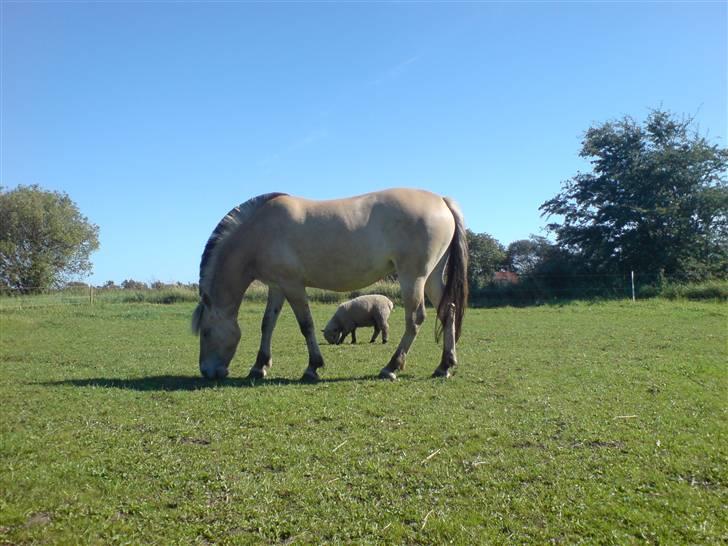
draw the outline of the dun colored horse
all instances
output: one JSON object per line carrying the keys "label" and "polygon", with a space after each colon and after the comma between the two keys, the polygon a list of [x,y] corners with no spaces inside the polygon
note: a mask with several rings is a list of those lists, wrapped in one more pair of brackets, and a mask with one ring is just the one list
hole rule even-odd
{"label": "dun colored horse", "polygon": [[193,315],[192,328],[200,337],[199,367],[203,376],[212,379],[225,377],[241,336],[237,318],[243,295],[254,279],[268,285],[268,299],[262,322],[260,347],[249,377],[264,378],[272,365],[271,336],[285,299],[291,306],[307,344],[309,359],[303,380],[318,380],[318,370],[324,363],[318,344],[305,289],[311,287],[337,291],[349,291],[362,288],[395,271],[398,275],[405,314],[405,333],[389,362],[379,373],[380,378],[395,379],[398,371],[404,368],[406,356],[425,317],[425,294],[436,309],[444,339],[441,361],[432,376],[449,377],[457,362],[455,345],[460,336],[467,299],[467,239],[461,211],[453,201],[426,191],[410,189],[393,189],[345,199],[313,201],[278,193],[270,193],[253,198],[230,211],[215,228],[205,247],[200,264],[200,301]]}

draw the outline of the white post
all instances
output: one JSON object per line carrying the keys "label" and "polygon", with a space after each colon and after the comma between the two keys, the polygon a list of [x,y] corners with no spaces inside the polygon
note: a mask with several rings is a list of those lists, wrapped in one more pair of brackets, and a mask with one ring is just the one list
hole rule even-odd
{"label": "white post", "polygon": [[631,270],[631,281],[632,297],[632,301],[634,302],[636,301],[635,294],[634,274],[634,272],[635,271]]}

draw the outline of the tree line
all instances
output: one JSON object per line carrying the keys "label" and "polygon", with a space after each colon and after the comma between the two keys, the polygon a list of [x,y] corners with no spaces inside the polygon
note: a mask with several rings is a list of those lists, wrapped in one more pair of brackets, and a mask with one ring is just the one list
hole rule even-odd
{"label": "tree line", "polygon": [[[605,291],[635,270],[645,283],[690,282],[728,278],[728,150],[710,142],[696,127],[695,121],[657,108],[641,123],[628,116],[589,127],[584,136],[579,155],[589,161],[592,171],[578,173],[561,183],[561,191],[538,208],[548,222],[546,236],[535,236],[503,245],[487,233],[468,232],[470,259],[468,276],[474,298],[485,298],[504,293],[503,284],[518,297],[532,297],[529,293],[572,297]],[[66,193],[46,191],[37,186],[21,186],[9,192],[0,188],[0,290],[26,293],[60,286],[91,271],[90,254],[99,247],[98,226],[90,223]],[[139,282],[128,279],[121,288],[131,288]]]}

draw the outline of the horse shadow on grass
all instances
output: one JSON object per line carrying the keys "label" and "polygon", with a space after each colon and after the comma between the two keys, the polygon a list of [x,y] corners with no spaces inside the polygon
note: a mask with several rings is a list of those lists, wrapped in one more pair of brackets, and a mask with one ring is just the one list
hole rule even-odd
{"label": "horse shadow on grass", "polygon": [[369,376],[330,378],[323,378],[316,382],[310,382],[296,379],[278,378],[271,378],[263,380],[257,380],[245,378],[229,378],[218,380],[209,380],[201,377],[169,375],[151,376],[125,379],[121,378],[93,378],[61,380],[35,383],[37,385],[56,386],[92,387],[138,391],[193,391],[214,388],[244,388],[286,386],[292,385],[309,386],[328,383],[373,381],[377,380],[377,376]]}

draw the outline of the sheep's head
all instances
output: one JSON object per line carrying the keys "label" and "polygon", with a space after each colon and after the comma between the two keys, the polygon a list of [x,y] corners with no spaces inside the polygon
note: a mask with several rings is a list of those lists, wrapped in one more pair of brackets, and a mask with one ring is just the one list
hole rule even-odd
{"label": "sheep's head", "polygon": [[326,326],[324,330],[322,330],[324,337],[329,344],[339,344],[342,332],[342,329],[338,322],[332,319]]}

